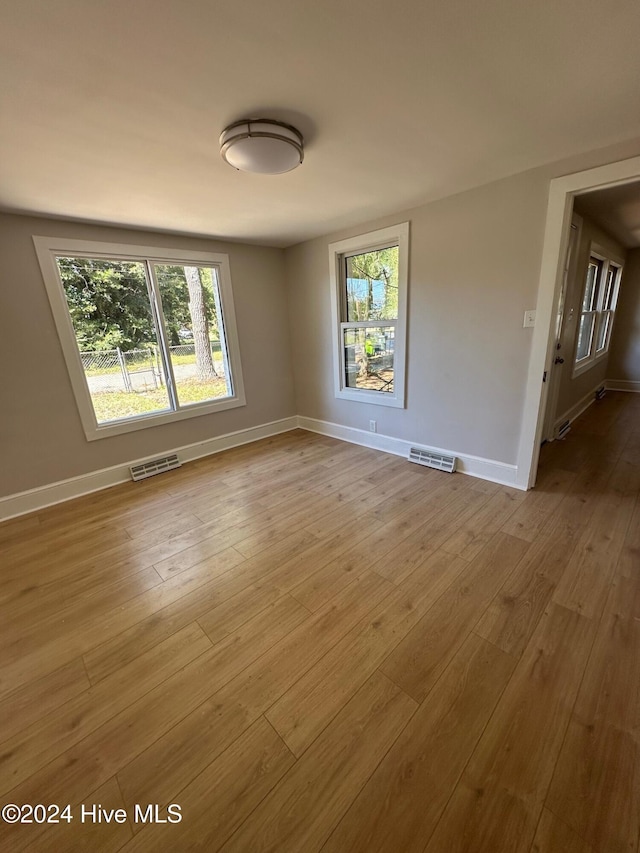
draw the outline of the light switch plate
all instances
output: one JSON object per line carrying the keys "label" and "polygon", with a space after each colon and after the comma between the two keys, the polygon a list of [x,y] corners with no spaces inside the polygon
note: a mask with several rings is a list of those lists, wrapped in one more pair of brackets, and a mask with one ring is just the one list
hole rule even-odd
{"label": "light switch plate", "polygon": [[523,327],[526,328],[535,326],[536,311],[534,309],[530,310],[525,310],[524,315]]}

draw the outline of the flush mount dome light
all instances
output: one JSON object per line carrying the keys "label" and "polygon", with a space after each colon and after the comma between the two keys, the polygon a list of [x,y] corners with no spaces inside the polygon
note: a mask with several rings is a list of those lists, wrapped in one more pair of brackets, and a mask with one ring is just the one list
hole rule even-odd
{"label": "flush mount dome light", "polygon": [[251,119],[236,122],[227,127],[220,136],[221,154],[224,160],[236,169],[253,173],[268,174],[281,174],[292,170],[301,164],[304,156],[302,135],[296,128],[278,121],[267,119]]}

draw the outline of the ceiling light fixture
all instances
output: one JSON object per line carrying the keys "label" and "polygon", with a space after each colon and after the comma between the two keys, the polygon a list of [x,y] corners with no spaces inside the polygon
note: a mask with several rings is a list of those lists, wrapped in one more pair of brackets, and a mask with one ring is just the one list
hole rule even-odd
{"label": "ceiling light fixture", "polygon": [[302,134],[295,128],[290,125],[270,119],[248,119],[233,123],[224,129],[220,137],[221,155],[226,162],[238,170],[263,174],[281,174],[292,170],[302,163],[304,155]]}

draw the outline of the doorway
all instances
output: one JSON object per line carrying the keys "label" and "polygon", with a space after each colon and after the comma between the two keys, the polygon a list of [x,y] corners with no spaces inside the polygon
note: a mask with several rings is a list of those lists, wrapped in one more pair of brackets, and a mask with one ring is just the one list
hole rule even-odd
{"label": "doorway", "polygon": [[550,378],[556,353],[558,317],[570,242],[574,198],[590,191],[632,183],[640,180],[640,156],[552,180],[550,186],[535,323],[525,398],[524,412],[518,457],[517,483],[522,488],[531,488],[535,483],[541,442],[547,423],[547,409],[550,404]]}

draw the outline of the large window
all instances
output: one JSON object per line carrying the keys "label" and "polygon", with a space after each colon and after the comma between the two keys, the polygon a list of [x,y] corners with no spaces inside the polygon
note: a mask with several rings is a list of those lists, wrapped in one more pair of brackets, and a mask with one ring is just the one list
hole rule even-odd
{"label": "large window", "polygon": [[35,237],[35,244],[87,438],[92,439],[244,404],[242,380],[227,256],[201,253],[168,252],[150,248]]}
{"label": "large window", "polygon": [[331,278],[334,336],[335,382],[336,397],[398,407],[404,406],[408,232],[408,222],[333,244],[329,247]]}
{"label": "large window", "polygon": [[596,360],[608,352],[611,336],[622,271],[622,261],[610,259],[599,247],[592,245],[583,290],[577,337],[574,367],[574,376],[590,368]]}

